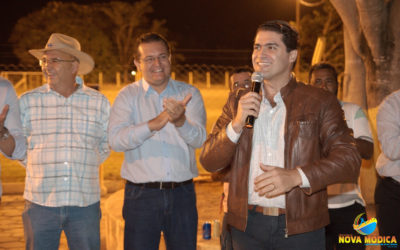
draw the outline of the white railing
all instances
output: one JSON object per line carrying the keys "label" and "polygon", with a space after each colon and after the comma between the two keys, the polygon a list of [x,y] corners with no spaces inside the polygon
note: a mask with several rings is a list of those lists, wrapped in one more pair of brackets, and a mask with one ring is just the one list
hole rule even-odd
{"label": "white railing", "polygon": [[[199,84],[208,88],[210,88],[214,85],[223,85],[228,88],[229,86],[229,73],[236,67],[230,66],[206,65],[181,65],[173,65],[171,76],[174,79],[186,82],[190,84]],[[40,86],[45,80],[41,72],[35,71],[26,71],[10,70],[13,68],[2,67],[3,70],[0,75],[8,79],[13,83],[15,88],[19,88],[24,91]],[[118,72],[115,72],[111,74],[104,72],[93,73],[88,76],[82,77],[89,86],[97,86],[100,90],[104,83],[111,83],[119,87],[124,83],[121,77],[122,73]],[[130,75],[128,81],[133,81],[141,78],[141,72],[137,72],[136,75]],[[24,65],[19,65],[22,70]]]}
{"label": "white railing", "polygon": [[32,89],[41,85],[44,83],[44,78],[42,72],[31,72],[11,71],[1,71],[0,76],[1,76],[7,79],[13,83],[15,89],[18,89],[23,91],[27,91],[30,89]]}

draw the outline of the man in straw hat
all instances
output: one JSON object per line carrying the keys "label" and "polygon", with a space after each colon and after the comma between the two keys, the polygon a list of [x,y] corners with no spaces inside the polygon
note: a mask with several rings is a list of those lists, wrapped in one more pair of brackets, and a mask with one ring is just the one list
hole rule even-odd
{"label": "man in straw hat", "polygon": [[101,93],[75,81],[77,74],[87,74],[94,68],[94,61],[89,55],[81,51],[80,44],[75,38],[62,34],[54,33],[50,37],[44,49],[37,49],[28,51],[39,60],[47,83],[22,95],[20,99],[21,119],[28,146],[26,164],[26,176],[24,197],[26,201],[23,217],[26,245],[26,249],[58,249],[62,229],[66,235],[70,249],[100,249],[100,207],[99,166],[109,155],[107,128],[110,110],[109,101]]}

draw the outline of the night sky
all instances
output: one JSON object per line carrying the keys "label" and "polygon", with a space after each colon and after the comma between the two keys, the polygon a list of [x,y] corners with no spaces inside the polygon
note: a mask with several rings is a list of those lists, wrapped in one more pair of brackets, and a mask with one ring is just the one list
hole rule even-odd
{"label": "night sky", "polygon": [[[213,57],[226,57],[227,61],[231,60],[230,56],[248,54],[252,47],[252,42],[257,26],[261,23],[268,20],[279,19],[290,21],[295,21],[295,0],[283,0],[279,1],[273,0],[153,0],[152,4],[155,12],[150,17],[166,20],[166,26],[169,30],[168,39],[174,40],[178,43],[176,49],[182,53],[187,53],[199,58],[199,62],[207,61],[207,57],[214,63],[218,64]],[[7,7],[3,7],[3,12],[0,16],[1,27],[0,32],[0,63],[5,63],[14,61],[10,46],[8,39],[12,30],[13,26],[19,18],[29,13],[40,9],[45,6],[48,1],[42,0],[27,1],[17,0],[7,1]],[[74,2],[87,4],[101,1],[86,0],[74,1]],[[209,53],[201,53],[199,52],[206,49]],[[304,6],[301,10],[309,11]],[[214,51],[221,52],[214,55]],[[47,42],[43,40],[43,45]]]}

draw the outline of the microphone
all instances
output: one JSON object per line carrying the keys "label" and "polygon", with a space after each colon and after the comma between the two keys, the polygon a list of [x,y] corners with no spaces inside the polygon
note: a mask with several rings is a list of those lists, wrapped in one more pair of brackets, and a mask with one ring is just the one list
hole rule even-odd
{"label": "microphone", "polygon": [[[251,91],[254,92],[259,93],[261,86],[262,81],[263,83],[263,76],[261,72],[254,72],[251,77],[252,83],[252,87]],[[249,115],[246,119],[246,125],[244,125],[248,128],[253,128],[255,119],[255,117],[251,115]]]}

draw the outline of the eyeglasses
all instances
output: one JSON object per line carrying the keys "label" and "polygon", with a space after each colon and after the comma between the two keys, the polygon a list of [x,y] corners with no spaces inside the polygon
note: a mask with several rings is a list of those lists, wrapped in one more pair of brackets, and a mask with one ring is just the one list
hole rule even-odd
{"label": "eyeglasses", "polygon": [[57,64],[63,62],[72,62],[77,61],[76,59],[66,60],[67,59],[53,58],[48,59],[44,58],[41,58],[43,59],[39,60],[39,64],[40,66],[47,65],[49,63],[53,64]]}
{"label": "eyeglasses", "polygon": [[169,55],[167,54],[162,54],[157,57],[151,57],[153,56],[146,57],[143,59],[141,60],[145,63],[149,65],[153,64],[156,60],[157,58],[160,63],[162,63],[167,62],[169,59]]}
{"label": "eyeglasses", "polygon": [[243,85],[243,82],[242,84],[238,82],[236,82],[233,84],[234,88],[242,88],[246,89],[250,88],[251,84],[251,82],[249,81],[245,81]]}

